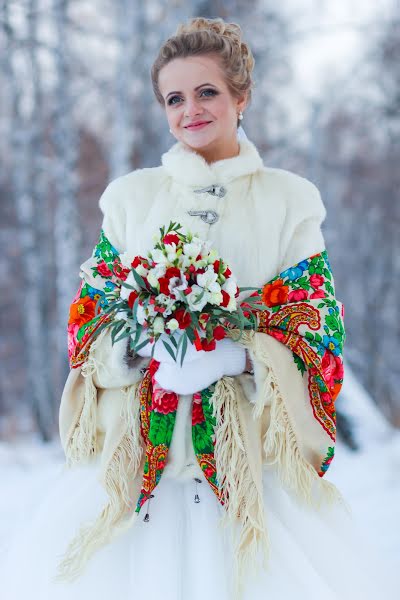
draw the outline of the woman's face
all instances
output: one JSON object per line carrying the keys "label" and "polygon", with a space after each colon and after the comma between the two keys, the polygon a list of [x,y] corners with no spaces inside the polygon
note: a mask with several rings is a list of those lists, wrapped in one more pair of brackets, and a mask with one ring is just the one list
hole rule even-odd
{"label": "woman's face", "polygon": [[[228,148],[234,144],[237,149],[237,119],[239,111],[244,109],[245,103],[245,98],[240,100],[233,98],[225,82],[223,74],[216,58],[210,55],[174,59],[162,68],[159,74],[159,89],[164,98],[166,114],[170,129],[175,138],[190,148],[204,155],[218,154],[217,148]],[[198,127],[187,127],[192,123],[204,121],[208,124]]]}

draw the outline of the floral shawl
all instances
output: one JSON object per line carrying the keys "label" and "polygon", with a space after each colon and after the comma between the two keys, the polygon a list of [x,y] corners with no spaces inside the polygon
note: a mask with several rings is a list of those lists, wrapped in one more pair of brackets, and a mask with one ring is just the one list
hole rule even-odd
{"label": "floral shawl", "polygon": [[[343,345],[345,338],[343,305],[336,299],[331,269],[326,249],[286,269],[254,293],[267,308],[258,313],[258,332],[271,336],[291,350],[294,362],[307,384],[309,399],[314,417],[324,434],[325,453],[317,474],[323,478],[334,456],[336,429],[335,401],[343,383]],[[128,270],[123,266],[118,252],[101,231],[100,239],[94,251],[90,267],[71,306],[68,328],[70,364],[72,368],[82,365],[88,356],[94,332],[104,321],[103,313],[95,314],[96,304],[102,307],[106,305],[105,291],[113,291],[117,300],[122,281],[126,279]],[[159,482],[165,466],[173,432],[179,397],[173,392],[162,390],[153,379],[159,363],[151,361],[139,388],[140,408],[140,429],[146,452],[142,486],[136,507],[138,513]],[[204,475],[222,505],[229,497],[223,494],[223,482],[219,482],[214,453],[216,426],[216,419],[210,401],[216,388],[215,384],[193,395],[192,424],[192,437],[195,454]],[[244,300],[242,306],[244,310],[251,310]]]}

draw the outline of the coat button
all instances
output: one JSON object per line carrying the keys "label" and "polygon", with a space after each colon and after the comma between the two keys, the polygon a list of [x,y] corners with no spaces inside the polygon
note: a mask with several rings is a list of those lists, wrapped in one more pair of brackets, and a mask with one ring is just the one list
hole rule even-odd
{"label": "coat button", "polygon": [[224,197],[225,196],[227,191],[226,188],[221,185],[215,184],[203,188],[195,190],[193,191],[196,193],[204,193],[206,192],[212,195],[220,197]]}
{"label": "coat button", "polygon": [[212,224],[216,222],[219,218],[219,216],[217,212],[213,210],[189,210],[188,213],[191,216],[199,216],[202,220],[208,224]]}

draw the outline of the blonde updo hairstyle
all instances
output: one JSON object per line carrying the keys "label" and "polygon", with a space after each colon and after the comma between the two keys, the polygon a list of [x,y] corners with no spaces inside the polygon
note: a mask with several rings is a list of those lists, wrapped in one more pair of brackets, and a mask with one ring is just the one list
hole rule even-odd
{"label": "blonde updo hairstyle", "polygon": [[[221,18],[209,18],[196,17],[191,19],[185,24],[179,25],[174,36],[167,39],[160,49],[156,59],[151,69],[151,78],[154,93],[159,104],[164,108],[165,102],[158,85],[159,72],[162,68],[174,59],[202,55],[215,55],[218,59],[229,90],[233,97],[238,99],[247,93],[247,106],[250,104],[253,85],[252,74],[255,62],[249,46],[243,41],[241,27],[235,23],[227,23]],[[240,125],[239,118],[236,126]]]}

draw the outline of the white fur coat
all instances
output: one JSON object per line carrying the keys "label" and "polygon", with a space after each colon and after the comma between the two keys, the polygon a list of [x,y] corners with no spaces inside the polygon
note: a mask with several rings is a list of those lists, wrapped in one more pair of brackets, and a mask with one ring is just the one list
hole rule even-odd
{"label": "white fur coat", "polygon": [[[240,140],[240,154],[233,158],[218,161],[210,165],[197,153],[188,150],[179,142],[163,155],[161,166],[136,170],[111,182],[100,199],[100,207],[104,214],[103,228],[106,235],[120,252],[145,255],[152,246],[152,237],[161,225],[167,225],[170,220],[180,223],[203,238],[213,240],[213,245],[235,273],[240,286],[261,286],[283,269],[325,248],[320,226],[326,212],[317,188],[309,181],[291,172],[265,166],[254,144],[247,139]],[[175,429],[166,467],[163,476],[190,478],[200,473],[192,447],[190,419],[191,411],[190,397],[185,397],[179,404]],[[97,373],[96,384],[100,387],[109,388],[134,383],[137,379],[137,371],[130,369],[124,361],[125,342],[114,348],[107,337],[97,352],[97,364],[104,366]],[[189,216],[188,210],[214,210],[220,218],[213,224],[207,224],[198,216]],[[226,193],[222,198],[207,192],[195,192],[214,184],[225,187]],[[256,371],[256,380],[262,369],[261,365]]]}

